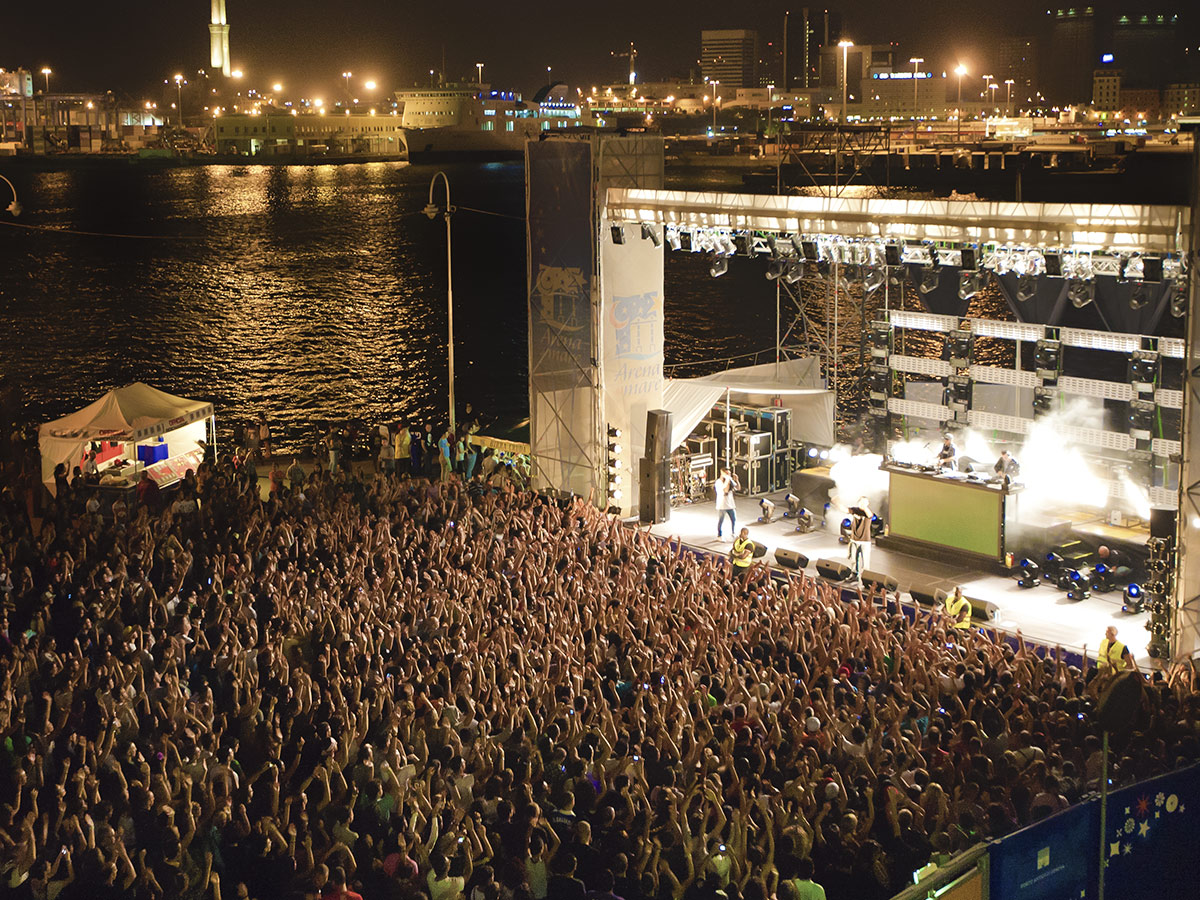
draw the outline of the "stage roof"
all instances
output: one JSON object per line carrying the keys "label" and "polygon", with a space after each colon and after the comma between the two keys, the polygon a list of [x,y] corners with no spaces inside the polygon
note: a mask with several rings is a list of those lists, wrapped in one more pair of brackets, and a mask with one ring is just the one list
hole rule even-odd
{"label": "stage roof", "polygon": [[607,192],[606,217],[612,222],[677,224],[683,226],[807,234],[835,234],[850,238],[870,238],[1011,244],[1170,253],[1186,252],[1192,211],[1186,206],[996,202],[986,201],[868,199],[739,194],[610,188]]}

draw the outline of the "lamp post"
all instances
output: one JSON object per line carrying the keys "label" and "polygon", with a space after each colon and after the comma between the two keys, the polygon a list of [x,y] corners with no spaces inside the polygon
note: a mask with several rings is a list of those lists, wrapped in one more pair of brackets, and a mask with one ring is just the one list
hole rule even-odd
{"label": "lamp post", "polygon": [[49,94],[49,78],[53,71],[50,67],[46,66],[39,71],[44,75],[45,79],[45,93]]}
{"label": "lamp post", "polygon": [[[451,246],[451,216],[455,209],[450,202],[450,187],[448,178],[443,171],[438,171],[431,180],[428,205],[423,209],[429,219],[435,220],[440,211],[444,217],[446,225],[447,272],[448,361],[449,389],[448,395],[450,428],[453,432],[456,427],[455,404],[454,336],[453,325],[452,263]],[[433,199],[435,186],[440,177],[445,185],[446,201],[444,212],[435,204]]]}
{"label": "lamp post", "polygon": [[342,76],[345,82],[345,87],[347,98],[348,105],[351,101],[350,79],[353,73],[350,71],[343,71]]}
{"label": "lamp post", "polygon": [[998,85],[998,83],[994,81],[992,75],[988,74],[983,76],[985,83],[985,91],[990,94],[989,103],[994,105],[995,90]]}
{"label": "lamp post", "polygon": [[482,78],[482,74],[484,66],[484,62],[477,62],[475,65],[477,69],[478,73],[478,84],[481,89],[483,84]]}
{"label": "lamp post", "polygon": [[841,122],[845,124],[847,113],[848,68],[848,49],[854,45],[852,41],[848,40],[841,40],[838,45],[843,50],[842,81],[842,99]]}
{"label": "lamp post", "polygon": [[913,117],[915,123],[917,116],[918,93],[919,69],[919,65],[925,61],[924,58],[914,57],[908,61],[914,66],[913,82],[914,86],[913,94],[914,100],[914,106]]}
{"label": "lamp post", "polygon": [[1012,112],[1011,107],[1011,93],[1012,87],[1015,82],[1013,78],[1005,80],[1006,90],[1006,108],[1005,110],[1006,116],[1011,116]]}
{"label": "lamp post", "polygon": [[0,175],[0,180],[7,184],[12,193],[13,197],[12,201],[7,205],[6,209],[15,217],[19,216],[22,211],[22,207],[18,200],[15,187],[11,181],[3,175]]}
{"label": "lamp post", "polygon": [[430,88],[433,89],[434,87],[434,78],[435,70],[431,68],[429,71],[430,81]]}
{"label": "lamp post", "polygon": [[961,127],[962,109],[961,105],[962,89],[962,78],[967,72],[966,66],[960,63],[954,70],[958,78],[958,92],[956,112],[956,143],[961,142]]}
{"label": "lamp post", "polygon": [[712,106],[713,120],[712,129],[714,137],[716,136],[717,122],[717,105],[720,99],[717,95],[716,89],[719,85],[719,80],[715,80],[711,82],[713,89],[713,99]]}
{"label": "lamp post", "polygon": [[179,122],[180,128],[184,128],[184,120],[182,106],[182,90],[183,76],[177,73],[173,78],[177,88],[177,107],[179,115]]}

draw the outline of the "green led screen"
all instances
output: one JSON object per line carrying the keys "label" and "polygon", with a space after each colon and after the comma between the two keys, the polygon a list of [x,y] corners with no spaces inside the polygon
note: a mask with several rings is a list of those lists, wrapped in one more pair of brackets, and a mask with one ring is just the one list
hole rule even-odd
{"label": "green led screen", "polygon": [[891,472],[889,504],[890,513],[889,534],[955,548],[997,559],[1000,555],[1001,521],[1000,512],[1002,496],[998,490],[969,486],[949,480]]}

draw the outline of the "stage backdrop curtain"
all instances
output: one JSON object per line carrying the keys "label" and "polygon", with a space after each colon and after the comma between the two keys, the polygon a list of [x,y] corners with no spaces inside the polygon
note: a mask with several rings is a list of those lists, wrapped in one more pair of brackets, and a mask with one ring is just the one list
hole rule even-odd
{"label": "stage backdrop curtain", "polygon": [[[761,405],[779,405],[792,411],[791,439],[826,447],[834,445],[836,400],[834,393],[819,386],[819,363],[814,357],[780,361],[777,376],[775,363],[739,368],[692,379],[668,380],[664,398],[664,407],[673,413],[672,448],[679,446],[728,389],[734,404]],[[707,388],[706,393],[686,388]]]}

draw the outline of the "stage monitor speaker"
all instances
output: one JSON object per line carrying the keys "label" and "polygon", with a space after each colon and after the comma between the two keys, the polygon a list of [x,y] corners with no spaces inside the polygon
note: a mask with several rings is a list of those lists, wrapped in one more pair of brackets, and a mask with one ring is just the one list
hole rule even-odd
{"label": "stage monitor speaker", "polygon": [[649,524],[659,524],[669,520],[671,487],[670,476],[670,460],[654,461],[644,458],[640,461],[639,480],[639,518],[641,522]]}
{"label": "stage monitor speaker", "polygon": [[1138,672],[1127,671],[1118,675],[1104,690],[1100,695],[1096,711],[1096,718],[1102,729],[1111,732],[1125,732],[1135,724],[1140,704],[1142,688],[1142,677]]}
{"label": "stage monitor speaker", "polygon": [[1150,537],[1175,538],[1177,511],[1173,509],[1152,508],[1150,512]]}
{"label": "stage monitor speaker", "polygon": [[972,621],[989,622],[994,620],[1000,611],[998,605],[992,602],[971,598],[967,598],[971,605]]}
{"label": "stage monitor speaker", "polygon": [[671,448],[672,415],[670,411],[661,409],[647,411],[647,422],[645,436],[645,457],[655,461],[659,461],[670,458]]}
{"label": "stage monitor speaker", "polygon": [[815,564],[818,573],[821,577],[833,582],[843,582],[849,580],[853,574],[853,570],[844,562],[826,559],[818,559]]}
{"label": "stage monitor speaker", "polygon": [[861,580],[864,587],[870,589],[882,589],[888,592],[893,592],[898,590],[898,583],[895,578],[885,574],[866,570],[861,573]]}
{"label": "stage monitor speaker", "polygon": [[752,541],[752,558],[757,559],[765,557],[768,549],[766,545]]}
{"label": "stage monitor speaker", "polygon": [[919,604],[926,607],[932,607],[944,603],[948,596],[947,591],[928,585],[922,585],[914,584],[909,588],[909,592],[914,601]]}
{"label": "stage monitor speaker", "polygon": [[781,567],[792,569],[803,569],[808,565],[809,559],[801,553],[794,551],[787,550],[783,548],[777,548],[774,553],[776,561]]}

